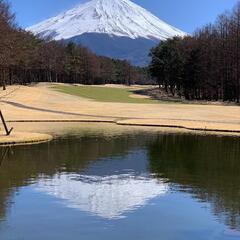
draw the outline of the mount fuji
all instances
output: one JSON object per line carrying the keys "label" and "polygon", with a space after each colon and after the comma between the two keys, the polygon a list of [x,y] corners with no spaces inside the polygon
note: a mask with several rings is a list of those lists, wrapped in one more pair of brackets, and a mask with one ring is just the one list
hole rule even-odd
{"label": "mount fuji", "polygon": [[186,33],[164,22],[143,8],[129,0],[93,0],[79,5],[74,8],[26,29],[34,34],[46,39],[59,40],[64,40],[68,42],[73,42],[88,47],[94,52],[99,55],[120,59],[126,59],[136,65],[143,66],[147,64],[149,50],[160,41],[177,36],[185,36]]}

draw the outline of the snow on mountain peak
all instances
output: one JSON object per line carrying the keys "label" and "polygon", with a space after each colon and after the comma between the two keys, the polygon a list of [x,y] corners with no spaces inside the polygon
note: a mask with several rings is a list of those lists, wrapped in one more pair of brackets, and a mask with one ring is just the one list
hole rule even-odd
{"label": "snow on mountain peak", "polygon": [[129,0],[93,0],[83,4],[81,4],[72,9],[58,15],[26,29],[27,30],[39,35],[44,38],[49,37],[56,40],[67,39],[87,33],[104,33],[113,36],[124,37],[128,37],[132,39],[142,38],[149,39],[165,40],[165,39],[176,36],[183,36],[187,34],[167,24],[143,8]]}

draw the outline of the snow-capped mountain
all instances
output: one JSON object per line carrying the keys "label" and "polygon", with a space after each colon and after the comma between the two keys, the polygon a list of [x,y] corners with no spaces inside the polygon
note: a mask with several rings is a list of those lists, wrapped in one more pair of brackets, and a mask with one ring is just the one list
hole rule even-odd
{"label": "snow-capped mountain", "polygon": [[[87,46],[98,54],[114,57],[126,58],[129,59],[126,55],[131,56],[131,52],[136,52],[136,48],[133,43],[137,41],[137,48],[141,47],[141,43],[144,50],[151,48],[157,41],[162,40],[176,36],[184,36],[185,33],[169,25],[138,5],[128,0],[92,0],[92,1],[79,5],[74,8],[26,29],[44,38],[49,37],[56,40],[70,40]],[[133,49],[128,49],[121,57],[121,49],[124,53],[124,48],[114,45],[128,45],[129,41],[133,42],[129,45],[133,45]],[[101,45],[100,49],[98,46],[93,47],[94,44]]]}
{"label": "snow-capped mountain", "polygon": [[45,37],[51,35],[56,40],[67,39],[86,33],[100,33],[123,37],[128,37],[132,39],[140,38],[151,39],[157,39],[161,40],[178,35],[181,36],[186,35],[183,32],[167,24],[156,17],[146,10],[132,2],[128,0],[94,0],[80,5],[55,17],[49,19],[27,29],[36,34],[40,34]]}

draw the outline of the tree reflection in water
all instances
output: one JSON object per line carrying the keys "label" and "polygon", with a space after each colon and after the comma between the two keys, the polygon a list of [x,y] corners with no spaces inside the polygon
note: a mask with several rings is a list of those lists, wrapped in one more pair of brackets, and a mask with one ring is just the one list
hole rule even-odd
{"label": "tree reflection in water", "polygon": [[240,154],[240,143],[239,138],[224,137],[204,136],[176,135],[159,135],[148,147],[149,160],[151,171],[155,173],[160,177],[164,177],[168,179],[174,189],[188,192],[201,201],[207,202],[211,204],[213,213],[222,221],[226,224],[235,229],[240,229]]}
{"label": "tree reflection in water", "polygon": [[[0,174],[0,219],[6,219],[6,211],[11,205],[11,199],[20,187],[39,182],[43,177],[53,179],[59,173],[83,174],[87,172],[89,167],[97,163],[102,164],[106,159],[109,163],[107,169],[101,169],[102,172],[97,172],[98,175],[114,172],[121,174],[126,167],[133,170],[137,174],[148,172],[160,180],[167,179],[168,183],[172,190],[179,191],[183,191],[188,193],[198,200],[210,203],[213,213],[223,222],[233,229],[240,229],[240,156],[240,143],[238,138],[209,136],[186,135],[182,134],[155,134],[138,133],[121,135],[112,138],[108,138],[100,134],[96,136],[85,135],[77,137],[68,137],[51,142],[38,145],[28,146],[18,146],[13,148],[13,154],[5,153],[6,148],[1,148],[3,158],[1,160]],[[123,160],[126,156],[135,151],[141,151],[144,153],[142,157],[137,159],[133,162],[127,162],[123,166]],[[114,162],[113,163],[113,159],[118,159]]]}

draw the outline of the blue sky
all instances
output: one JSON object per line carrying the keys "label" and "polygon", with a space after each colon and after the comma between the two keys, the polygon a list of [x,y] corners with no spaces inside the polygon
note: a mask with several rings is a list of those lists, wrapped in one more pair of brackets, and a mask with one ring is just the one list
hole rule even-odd
{"label": "blue sky", "polygon": [[[218,15],[226,10],[230,10],[239,0],[131,0],[149,10],[157,16],[163,20],[191,34],[196,28],[200,27],[205,24],[214,21]],[[86,2],[86,0],[8,0],[12,6],[13,11],[16,13],[17,21],[20,26],[25,27],[30,26],[37,23],[42,20],[54,16],[59,13],[72,7],[79,3]]]}

